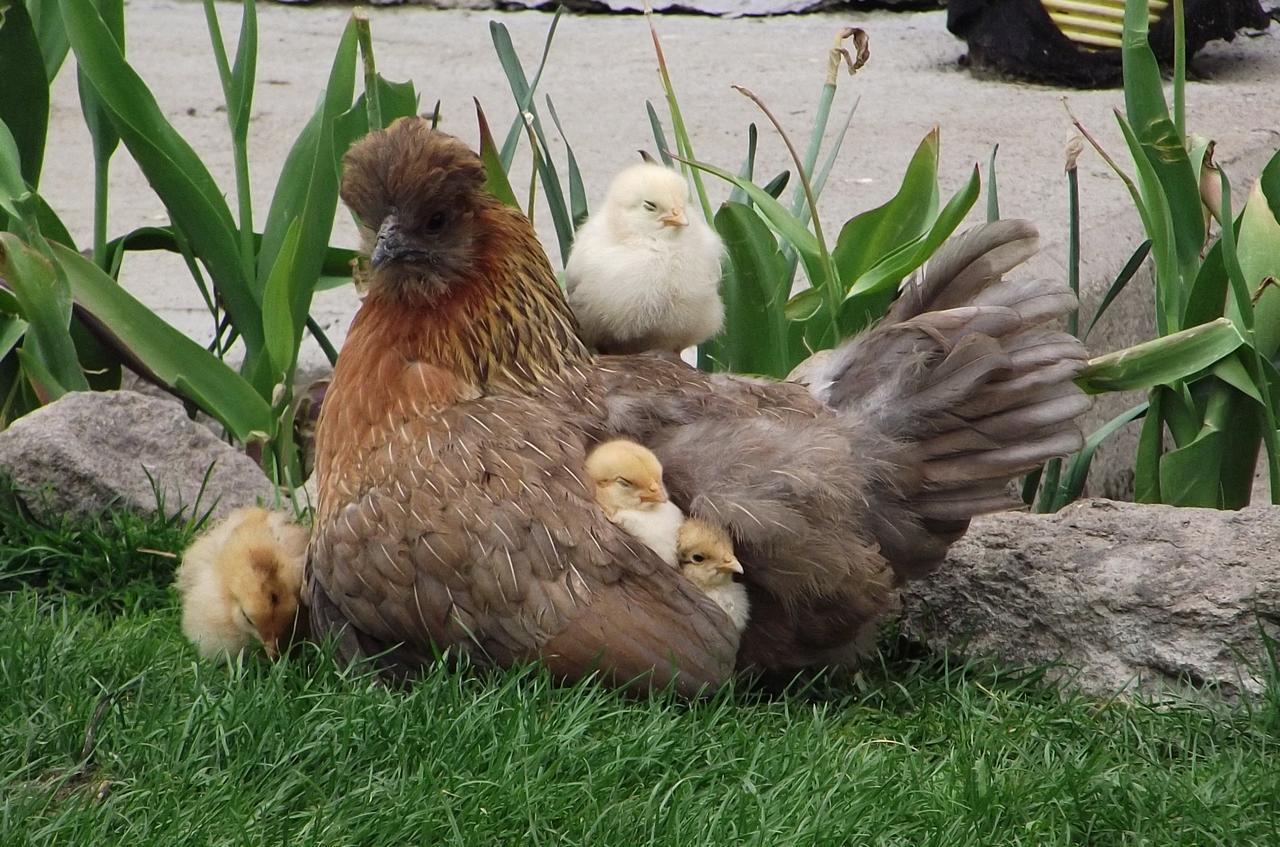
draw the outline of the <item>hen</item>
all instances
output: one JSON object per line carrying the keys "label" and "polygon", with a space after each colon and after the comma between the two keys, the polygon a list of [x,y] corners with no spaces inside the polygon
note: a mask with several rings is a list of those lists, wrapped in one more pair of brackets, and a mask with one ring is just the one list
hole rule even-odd
{"label": "hen", "polygon": [[[785,670],[855,661],[879,617],[894,607],[896,583],[934,568],[974,515],[1008,506],[1007,481],[1082,444],[1075,418],[1089,403],[1071,381],[1086,359],[1077,340],[1044,327],[1075,302],[1063,285],[1000,279],[1037,249],[1034,227],[1014,220],[980,226],[951,241],[875,327],[800,370],[801,384],[702,373],[668,357],[591,357],[528,220],[486,193],[481,160],[462,143],[409,118],[358,142],[345,156],[341,195],[360,220],[370,260],[369,290],[346,338],[320,418],[317,435],[318,506],[305,588],[317,636],[334,635],[340,656],[368,659],[387,676],[407,679],[444,652],[464,652],[480,666],[541,660],[558,676],[572,680],[597,671],[605,681],[634,690],[670,684],[688,695],[720,685],[739,667]],[[742,635],[713,601],[611,522],[594,502],[583,464],[593,445],[618,436],[642,443],[658,454],[671,499],[687,513],[724,527],[734,538],[750,598],[751,620]]]}
{"label": "hen", "polygon": [[689,190],[680,173],[648,161],[625,169],[611,182],[603,208],[588,219],[578,232],[565,269],[568,299],[587,345],[604,353],[635,353],[649,351],[678,352],[715,336],[723,323],[723,307],[719,293],[722,245],[719,237],[698,214],[688,215]]}

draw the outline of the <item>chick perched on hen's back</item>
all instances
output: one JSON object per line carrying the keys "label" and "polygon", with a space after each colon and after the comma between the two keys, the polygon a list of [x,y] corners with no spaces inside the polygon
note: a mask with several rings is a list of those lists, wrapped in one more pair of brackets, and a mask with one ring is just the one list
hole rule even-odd
{"label": "chick perched on hen's back", "polygon": [[565,271],[568,299],[578,321],[584,342],[603,353],[676,352],[709,339],[721,329],[724,309],[718,292],[723,246],[718,236],[696,212],[691,214],[688,187],[681,174],[655,163],[646,162],[626,168],[612,181],[603,206],[579,229]]}
{"label": "chick perched on hen's back", "polygon": [[669,498],[662,480],[662,466],[655,455],[640,444],[623,439],[600,443],[587,457],[586,470],[594,485],[596,499],[610,520],[638,539],[672,567],[676,567],[676,535],[684,519],[683,513]]}
{"label": "chick perched on hen's back", "polygon": [[716,602],[732,621],[740,634],[745,629],[749,616],[749,604],[745,585],[733,580],[733,574],[743,574],[743,569],[735,555],[731,538],[723,528],[696,518],[690,518],[683,523],[678,532],[678,559],[682,574]]}
{"label": "chick perched on hen's back", "polygon": [[174,582],[182,598],[182,630],[205,659],[232,656],[256,640],[262,643],[268,656],[274,658],[296,632],[306,632],[305,611],[299,603],[309,532],[285,515],[256,507],[240,508],[199,536],[185,551]]}

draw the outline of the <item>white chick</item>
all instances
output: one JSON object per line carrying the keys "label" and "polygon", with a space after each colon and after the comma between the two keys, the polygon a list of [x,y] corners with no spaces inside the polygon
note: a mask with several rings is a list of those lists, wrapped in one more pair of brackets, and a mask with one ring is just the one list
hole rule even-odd
{"label": "white chick", "polygon": [[723,528],[696,518],[689,518],[678,530],[678,559],[682,574],[717,603],[734,624],[739,634],[745,629],[749,616],[749,603],[745,584],[733,581],[732,574],[743,574],[743,568],[735,556],[731,538]]}
{"label": "white chick", "polygon": [[309,532],[286,515],[254,507],[238,509],[199,536],[185,551],[174,581],[182,599],[182,629],[203,657],[211,659],[233,656],[256,639],[262,643],[268,656],[274,659],[297,631],[305,631],[305,610],[299,601]]}
{"label": "white chick", "polygon": [[677,564],[676,535],[685,518],[681,510],[670,501],[662,481],[662,466],[655,455],[638,443],[621,439],[602,443],[587,456],[586,470],[595,487],[596,498],[610,520],[654,551],[665,562],[674,568]]}
{"label": "white chick", "polygon": [[724,313],[718,290],[723,248],[720,238],[697,213],[690,214],[688,186],[680,173],[648,161],[622,170],[610,185],[603,208],[587,220],[578,232],[565,271],[568,300],[577,318],[584,342],[602,353],[676,352],[707,340],[720,331]]}

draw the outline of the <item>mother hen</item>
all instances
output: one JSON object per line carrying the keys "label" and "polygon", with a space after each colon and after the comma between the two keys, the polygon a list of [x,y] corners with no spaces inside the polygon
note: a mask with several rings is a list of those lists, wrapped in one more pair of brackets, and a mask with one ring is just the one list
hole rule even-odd
{"label": "mother hen", "polygon": [[[1061,285],[1000,279],[1035,251],[1036,232],[1028,223],[1008,221],[978,227],[948,243],[876,327],[797,368],[793,383],[706,374],[657,356],[591,357],[528,220],[487,193],[481,161],[462,142],[406,118],[356,144],[346,156],[341,196],[363,223],[371,267],[368,294],[348,333],[316,432],[319,500],[305,588],[316,636],[334,635],[343,658],[369,658],[388,677],[409,678],[446,652],[463,652],[482,666],[541,660],[563,679],[598,671],[612,684],[634,688],[672,684],[686,695],[716,687],[741,666],[783,671],[855,661],[881,615],[894,607],[897,583],[937,566],[974,515],[1008,506],[1007,481],[1082,444],[1074,419],[1088,404],[1071,381],[1086,359],[1077,340],[1043,326],[1072,308],[1073,296]],[[617,437],[635,438],[659,454],[672,498],[686,511],[729,528],[745,570],[753,614],[741,640],[717,605],[605,518],[585,481],[584,455],[596,442]]]}

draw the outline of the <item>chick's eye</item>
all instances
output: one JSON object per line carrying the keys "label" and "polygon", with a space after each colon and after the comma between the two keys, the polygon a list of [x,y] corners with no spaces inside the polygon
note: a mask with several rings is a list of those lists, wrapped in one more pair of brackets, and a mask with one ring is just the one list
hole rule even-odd
{"label": "chick's eye", "polygon": [[656,211],[656,204],[651,201],[644,201],[643,206],[645,210],[650,211]]}
{"label": "chick's eye", "polygon": [[632,487],[632,483],[624,477],[619,477],[615,480],[617,484],[625,488]]}
{"label": "chick's eye", "polygon": [[705,558],[704,554],[699,553],[695,553],[692,557],[693,562],[698,563],[704,562]]}
{"label": "chick's eye", "polygon": [[245,622],[247,624],[251,627],[255,626],[252,620],[244,609],[240,607],[239,611],[241,616]]}

